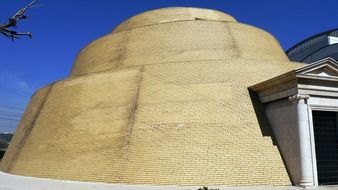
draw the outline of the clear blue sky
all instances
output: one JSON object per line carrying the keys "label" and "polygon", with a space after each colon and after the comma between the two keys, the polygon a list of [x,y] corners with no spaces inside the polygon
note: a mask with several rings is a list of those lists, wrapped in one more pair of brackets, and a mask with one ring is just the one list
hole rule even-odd
{"label": "clear blue sky", "polygon": [[[210,8],[220,10],[233,16],[241,22],[256,26],[270,32],[278,39],[285,50],[303,39],[323,31],[338,27],[338,14],[337,10],[338,0],[216,0],[135,0],[125,0],[121,1],[105,0],[38,0],[43,6],[33,9],[28,12],[29,19],[19,23],[18,31],[29,31],[33,33],[33,39],[23,38],[13,43],[8,39],[0,35],[0,131],[11,131],[15,130],[20,116],[33,93],[38,89],[56,80],[64,79],[69,73],[76,55],[82,47],[91,41],[109,32],[121,22],[129,17],[147,10],[171,6],[184,6]],[[28,4],[31,0],[0,0],[0,21],[4,22],[20,8]]]}

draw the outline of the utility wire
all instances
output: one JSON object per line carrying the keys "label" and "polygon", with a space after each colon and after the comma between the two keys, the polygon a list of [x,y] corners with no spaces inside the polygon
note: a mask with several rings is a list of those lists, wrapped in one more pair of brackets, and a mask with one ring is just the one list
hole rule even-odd
{"label": "utility wire", "polygon": [[19,107],[12,106],[6,105],[4,105],[0,104],[0,107],[9,108],[10,109],[23,110],[23,108]]}

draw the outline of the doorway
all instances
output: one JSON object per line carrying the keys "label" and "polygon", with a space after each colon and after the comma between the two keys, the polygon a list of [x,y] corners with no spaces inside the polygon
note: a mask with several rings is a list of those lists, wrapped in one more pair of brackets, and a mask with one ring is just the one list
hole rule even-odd
{"label": "doorway", "polygon": [[312,111],[313,120],[313,124],[315,141],[316,159],[317,163],[318,183],[320,185],[334,185],[338,184],[338,141],[337,118],[337,112],[325,111]]}

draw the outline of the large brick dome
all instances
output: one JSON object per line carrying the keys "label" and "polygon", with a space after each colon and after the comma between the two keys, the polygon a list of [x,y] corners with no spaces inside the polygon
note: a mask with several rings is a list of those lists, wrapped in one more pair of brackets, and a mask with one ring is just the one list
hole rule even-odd
{"label": "large brick dome", "polygon": [[264,113],[259,109],[254,109],[255,97],[251,97],[247,87],[301,66],[289,61],[277,41],[268,33],[252,26],[239,23],[232,17],[218,11],[194,8],[168,8],[146,12],[131,18],[121,24],[109,34],[91,43],[79,53],[69,78],[50,84],[34,94],[1,164],[1,170],[18,175],[74,180],[132,184],[210,185],[286,185],[291,183],[277,147],[273,142],[270,133],[266,133],[264,126]]}
{"label": "large brick dome", "polygon": [[218,11],[194,8],[165,8],[146,12],[133,17],[120,24],[113,32],[93,42],[83,49],[78,56],[71,74],[71,76],[94,72],[133,66],[174,62],[208,60],[233,59],[249,59],[276,60],[287,61],[288,59],[278,42],[269,33],[249,25],[238,23],[233,17]]}

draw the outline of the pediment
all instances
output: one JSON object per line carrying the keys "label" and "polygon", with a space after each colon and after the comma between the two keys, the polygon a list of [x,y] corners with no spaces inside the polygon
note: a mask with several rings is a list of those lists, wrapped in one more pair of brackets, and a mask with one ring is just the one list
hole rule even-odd
{"label": "pediment", "polygon": [[302,94],[320,96],[333,97],[338,98],[338,62],[330,58],[326,58],[314,63],[310,64],[298,69],[287,72],[278,76],[265,81],[259,83],[249,87],[249,89],[257,93],[258,93],[260,101],[263,103],[270,102],[280,99],[286,98],[292,96],[296,94]]}
{"label": "pediment", "polygon": [[326,58],[318,62],[316,62],[300,69],[296,70],[297,75],[305,75],[315,77],[334,78],[338,78],[338,63],[334,60],[330,58]]}
{"label": "pediment", "polygon": [[300,74],[309,75],[319,76],[326,77],[338,77],[338,69],[330,65],[324,65],[318,68],[313,69],[309,71],[303,72]]}

